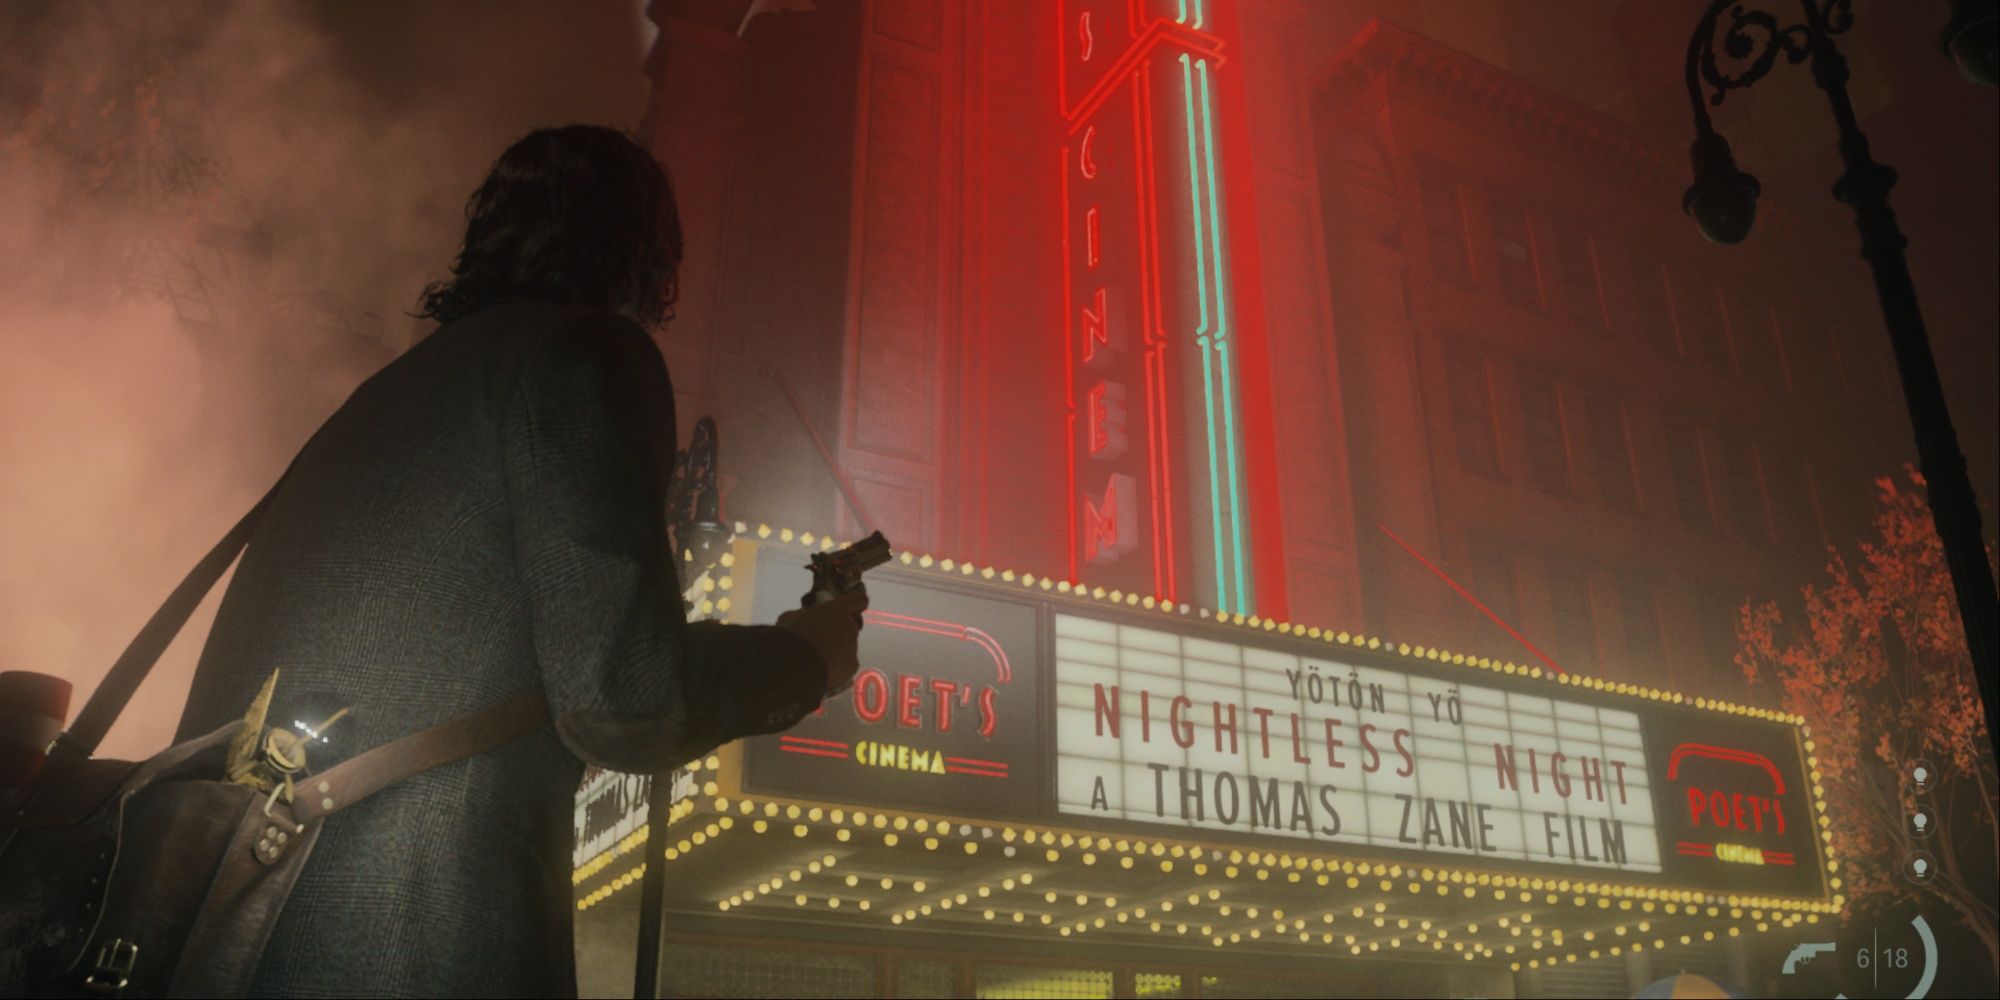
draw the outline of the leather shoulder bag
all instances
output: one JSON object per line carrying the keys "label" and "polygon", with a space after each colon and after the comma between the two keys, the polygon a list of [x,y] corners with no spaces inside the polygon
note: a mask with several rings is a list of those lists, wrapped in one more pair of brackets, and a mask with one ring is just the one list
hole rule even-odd
{"label": "leather shoulder bag", "polygon": [[298,777],[291,801],[224,779],[224,752],[240,721],[137,762],[95,759],[94,750],[173,637],[241,550],[276,492],[275,485],[194,568],[129,645],[69,728],[50,747],[48,762],[13,809],[0,818],[0,996],[244,996],[275,922],[328,816],[405,777],[491,749],[546,725],[547,709],[541,694],[525,694],[356,755],[322,772]]}

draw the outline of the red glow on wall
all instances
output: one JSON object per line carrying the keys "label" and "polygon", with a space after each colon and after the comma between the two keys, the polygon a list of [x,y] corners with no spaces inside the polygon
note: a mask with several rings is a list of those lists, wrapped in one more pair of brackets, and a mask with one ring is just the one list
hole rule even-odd
{"label": "red glow on wall", "polygon": [[1514,627],[1428,558],[1386,526],[1378,523],[1377,528],[1427,569],[1442,580],[1455,592],[1520,643],[1553,672],[1560,674],[1567,672]]}
{"label": "red glow on wall", "polygon": [[[1229,249],[1232,274],[1236,282],[1236,334],[1241,363],[1240,374],[1243,400],[1259,403],[1242,407],[1241,416],[1250,484],[1249,507],[1257,607],[1263,617],[1284,620],[1290,616],[1278,472],[1279,461],[1275,415],[1269,403],[1274,397],[1262,284],[1263,270],[1256,228],[1255,197],[1248,127],[1249,102],[1242,71],[1226,71],[1218,52],[1216,76],[1225,113],[1220,115],[1224,150],[1223,177],[1228,202],[1238,208],[1231,219]],[[1210,0],[1214,30],[1235,35],[1238,22],[1236,4]]]}

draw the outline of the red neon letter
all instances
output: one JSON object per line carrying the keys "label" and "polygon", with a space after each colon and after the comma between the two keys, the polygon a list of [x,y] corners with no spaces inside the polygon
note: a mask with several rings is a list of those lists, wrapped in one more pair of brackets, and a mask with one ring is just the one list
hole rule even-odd
{"label": "red neon letter", "polygon": [[1081,308],[1083,356],[1082,360],[1085,366],[1095,369],[1101,368],[1110,363],[1114,355],[1122,346],[1123,339],[1115,316],[1108,309],[1111,299],[1106,286],[1099,286],[1091,292],[1088,303]]}
{"label": "red neon letter", "polygon": [[934,724],[939,733],[950,732],[952,713],[951,702],[959,686],[954,682],[942,679],[933,679],[930,686],[936,697],[936,718]]}
{"label": "red neon letter", "polygon": [[920,697],[919,689],[922,683],[922,677],[914,675],[898,675],[897,708],[897,726],[905,728],[919,728],[920,719],[917,713]]}
{"label": "red neon letter", "polygon": [[1099,217],[1099,210],[1095,205],[1086,210],[1086,256],[1088,267],[1095,268],[1100,262]]}
{"label": "red neon letter", "polygon": [[887,681],[885,675],[878,669],[868,668],[863,670],[856,676],[853,691],[853,703],[856,716],[866,723],[880,722],[886,714],[888,703]]}
{"label": "red neon letter", "polygon": [[1084,500],[1086,558],[1094,564],[1110,563],[1136,547],[1137,511],[1134,482],[1128,474],[1113,474],[1108,479],[1102,501],[1086,496]]}
{"label": "red neon letter", "polygon": [[1083,362],[1089,366],[1097,361],[1099,345],[1104,345],[1108,355],[1109,341],[1108,325],[1106,321],[1106,289],[1100,287],[1092,293],[1092,302],[1082,309],[1084,355]]}
{"label": "red neon letter", "polygon": [[997,713],[995,705],[996,690],[990,686],[986,686],[981,689],[978,701],[981,719],[978,731],[982,737],[991,738],[997,728]]}
{"label": "red neon letter", "polygon": [[1108,461],[1115,459],[1125,452],[1127,444],[1125,429],[1125,391],[1122,384],[1102,380],[1088,391],[1087,404],[1088,449],[1092,457]]}

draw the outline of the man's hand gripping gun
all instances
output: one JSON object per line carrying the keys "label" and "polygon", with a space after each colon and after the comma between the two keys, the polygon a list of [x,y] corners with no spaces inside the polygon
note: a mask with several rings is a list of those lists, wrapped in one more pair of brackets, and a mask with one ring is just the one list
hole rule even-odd
{"label": "man's hand gripping gun", "polygon": [[813,578],[812,589],[803,595],[801,606],[809,606],[823,602],[861,587],[863,573],[892,559],[889,543],[879,530],[866,538],[833,552],[815,553],[810,556],[810,568]]}

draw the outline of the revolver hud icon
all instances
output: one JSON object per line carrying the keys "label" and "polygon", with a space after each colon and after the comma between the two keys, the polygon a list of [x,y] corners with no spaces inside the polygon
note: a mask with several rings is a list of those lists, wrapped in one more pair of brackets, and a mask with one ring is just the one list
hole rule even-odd
{"label": "revolver hud icon", "polygon": [[1834,952],[1838,946],[1833,942],[1819,942],[1815,943],[1801,943],[1790,952],[1783,965],[1782,972],[1786,975],[1797,974],[1798,967],[1803,963],[1809,962],[1818,955]]}

